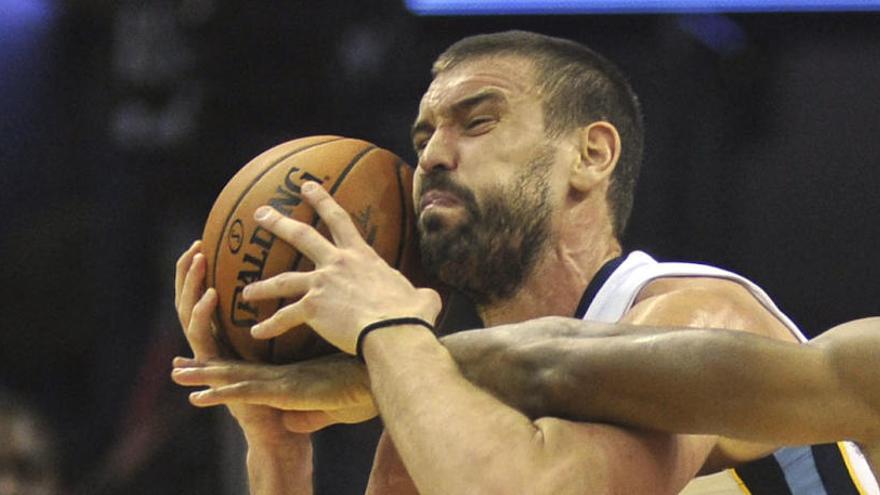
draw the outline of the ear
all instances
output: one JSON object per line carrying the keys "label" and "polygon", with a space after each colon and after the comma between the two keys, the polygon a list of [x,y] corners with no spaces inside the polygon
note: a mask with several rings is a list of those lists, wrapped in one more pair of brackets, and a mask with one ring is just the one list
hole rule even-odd
{"label": "ear", "polygon": [[571,177],[571,186],[579,192],[586,192],[592,189],[598,184],[609,177],[614,170],[619,160],[621,149],[621,143],[618,131],[611,123],[604,121],[596,121],[585,127],[578,129],[579,159],[573,166]]}

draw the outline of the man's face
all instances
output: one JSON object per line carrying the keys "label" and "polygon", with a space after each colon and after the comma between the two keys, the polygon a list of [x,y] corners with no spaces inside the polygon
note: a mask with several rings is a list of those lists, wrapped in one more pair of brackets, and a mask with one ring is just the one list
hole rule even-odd
{"label": "man's face", "polygon": [[462,64],[437,76],[423,97],[412,135],[419,158],[419,167],[415,176],[414,198],[418,216],[423,263],[446,283],[463,291],[479,304],[488,304],[510,296],[530,273],[547,243],[556,191],[556,149],[545,134],[541,100],[534,86],[531,66],[520,57],[482,57]]}
{"label": "man's face", "polygon": [[0,414],[0,495],[49,495],[56,492],[56,481],[54,469],[48,459],[46,450],[48,446],[44,437],[44,432],[37,427],[35,423],[23,417]]}

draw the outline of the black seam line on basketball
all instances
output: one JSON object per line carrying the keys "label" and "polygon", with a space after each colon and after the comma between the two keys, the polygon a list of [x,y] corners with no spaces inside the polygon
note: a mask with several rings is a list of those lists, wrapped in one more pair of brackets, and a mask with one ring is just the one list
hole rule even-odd
{"label": "black seam line on basketball", "polygon": [[[291,156],[303,151],[325,144],[345,139],[344,137],[334,136],[332,138],[321,142],[309,144],[288,153],[279,158],[256,177],[239,196],[224,222],[221,234],[218,238],[214,253],[218,253],[222,242],[225,237],[229,222],[246,194],[262,177],[280,163]],[[219,332],[221,336],[221,341],[240,358],[242,357],[233,347],[224,332]],[[216,270],[219,257],[215,254],[213,265],[211,268],[212,277],[216,284]],[[222,309],[218,303],[215,313],[218,322],[222,321]]]}
{"label": "black seam line on basketball", "polygon": [[396,269],[400,269],[406,242],[411,237],[409,234],[410,222],[408,222],[409,216],[407,205],[405,188],[403,182],[402,173],[403,167],[409,167],[402,159],[398,159],[396,163],[396,174],[399,196],[401,204],[400,206],[402,215],[401,219],[402,233],[399,238],[397,254],[394,265]]}
{"label": "black seam line on basketball", "polygon": [[[356,154],[345,168],[328,191],[332,197],[343,182],[345,178],[361,159],[371,151],[378,148],[374,145],[370,144]],[[302,260],[303,254],[297,250],[297,254],[289,268],[291,272]],[[274,354],[275,343],[276,337],[272,337],[269,342],[269,355],[274,362],[276,358]],[[310,224],[314,228],[316,229],[321,220],[316,211]],[[279,299],[276,313],[284,304],[284,299]]]}
{"label": "black seam line on basketball", "polygon": [[[243,200],[244,197],[257,182],[265,175],[286,159],[298,153],[329,143],[345,139],[347,138],[334,136],[333,138],[317,143],[313,143],[291,151],[278,158],[254,178],[240,194],[224,222],[224,228],[222,233],[215,248],[215,252],[219,252],[220,245],[225,236],[230,220]],[[216,266],[219,257],[215,256],[214,265],[212,268],[212,273],[216,279]]]}
{"label": "black seam line on basketball", "polygon": [[[360,160],[364,156],[369,152],[377,147],[373,145],[369,145],[368,147],[358,152],[352,159],[337,179],[328,192],[332,197],[341,185],[343,180]],[[302,261],[303,254],[297,250],[297,254],[290,266],[289,270],[293,271],[296,266]],[[317,226],[320,222],[320,217],[315,213],[310,223],[313,228],[317,228]]]}

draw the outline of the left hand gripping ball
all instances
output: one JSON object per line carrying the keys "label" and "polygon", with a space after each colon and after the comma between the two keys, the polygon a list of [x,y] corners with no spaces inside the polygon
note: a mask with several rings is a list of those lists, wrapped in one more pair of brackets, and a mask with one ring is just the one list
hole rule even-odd
{"label": "left hand gripping ball", "polygon": [[412,196],[412,172],[410,167],[393,153],[361,140],[332,136],[313,136],[286,142],[264,152],[245,165],[226,185],[216,200],[207,219],[203,235],[203,249],[207,263],[206,285],[216,288],[219,299],[215,321],[221,342],[246,360],[276,363],[299,361],[334,351],[332,347],[306,326],[297,327],[274,339],[257,341],[250,336],[250,327],[270,316],[292,300],[245,302],[240,293],[246,284],[288,271],[308,271],[314,267],[311,261],[289,245],[257,225],[253,218],[254,209],[268,204],[288,216],[312,225],[329,239],[329,233],[321,220],[300,194],[300,185],[307,180],[319,182],[349,214],[365,239],[389,265],[398,269],[418,286],[426,280],[420,273]]}

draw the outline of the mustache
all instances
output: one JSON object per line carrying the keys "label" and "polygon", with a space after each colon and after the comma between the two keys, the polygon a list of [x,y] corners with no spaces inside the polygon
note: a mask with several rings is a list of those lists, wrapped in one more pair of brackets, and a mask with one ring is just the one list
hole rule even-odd
{"label": "mustache", "polygon": [[447,173],[441,172],[434,172],[423,177],[418,193],[419,199],[427,192],[431,190],[435,190],[451,194],[455,196],[460,200],[469,208],[476,209],[477,203],[474,193],[468,188],[460,184],[450,177]]}

